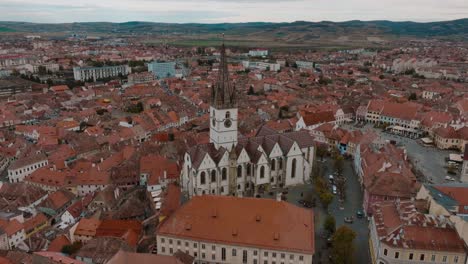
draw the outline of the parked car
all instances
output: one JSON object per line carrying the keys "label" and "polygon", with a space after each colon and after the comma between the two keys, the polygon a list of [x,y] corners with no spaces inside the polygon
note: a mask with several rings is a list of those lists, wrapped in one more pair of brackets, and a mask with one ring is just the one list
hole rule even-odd
{"label": "parked car", "polygon": [[354,219],[354,217],[350,216],[352,217],[345,217],[344,220],[345,223],[353,223]]}
{"label": "parked car", "polygon": [[332,190],[333,194],[337,195],[335,194],[337,194],[337,189],[336,185],[332,185]]}
{"label": "parked car", "polygon": [[334,176],[333,175],[329,175],[329,181],[332,182],[334,181]]}
{"label": "parked car", "polygon": [[364,215],[363,211],[359,210],[356,212],[357,219],[358,218],[363,218],[364,216]]}

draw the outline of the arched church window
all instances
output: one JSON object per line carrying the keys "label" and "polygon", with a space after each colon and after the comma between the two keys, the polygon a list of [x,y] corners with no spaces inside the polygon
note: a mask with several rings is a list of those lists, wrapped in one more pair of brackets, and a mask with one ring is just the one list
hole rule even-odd
{"label": "arched church window", "polygon": [[200,182],[202,185],[206,183],[206,176],[204,170],[202,173],[201,171],[200,178]]}
{"label": "arched church window", "polygon": [[228,169],[224,168],[222,170],[222,179],[223,181],[227,179],[227,170]]}
{"label": "arched church window", "polygon": [[211,173],[211,181],[212,183],[216,182],[216,170],[212,170]]}
{"label": "arched church window", "polygon": [[242,167],[240,164],[237,168],[237,177],[242,177]]}
{"label": "arched church window", "polygon": [[296,172],[296,159],[292,159],[291,174],[291,178],[295,178],[296,174],[295,176]]}
{"label": "arched church window", "polygon": [[279,166],[280,171],[283,167],[283,163],[282,158],[279,158],[278,160]]}
{"label": "arched church window", "polygon": [[274,171],[276,170],[276,161],[274,158],[271,162],[271,170]]}
{"label": "arched church window", "polygon": [[265,169],[263,165],[262,165],[260,169],[260,178],[264,178],[265,176]]}

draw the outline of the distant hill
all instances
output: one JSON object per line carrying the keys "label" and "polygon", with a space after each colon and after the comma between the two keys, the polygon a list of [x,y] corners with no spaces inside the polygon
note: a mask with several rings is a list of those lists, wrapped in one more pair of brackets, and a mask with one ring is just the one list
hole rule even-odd
{"label": "distant hill", "polygon": [[[258,46],[284,48],[307,47],[311,48],[376,47],[398,38],[442,38],[452,40],[468,41],[468,18],[458,20],[426,23],[410,22],[374,21],[361,21],[331,22],[327,21],[317,22],[298,21],[290,23],[274,23],[262,22],[240,23],[203,24],[191,23],[182,24],[170,23],[160,23],[133,21],[122,23],[96,22],[80,23],[45,24],[20,22],[0,22],[0,33],[36,33],[60,35],[80,34],[85,35],[149,35],[147,42],[152,43],[169,43],[174,45],[197,46],[208,46],[219,45],[219,33],[225,33],[228,45],[249,47]],[[164,36],[162,38],[150,36]]]}

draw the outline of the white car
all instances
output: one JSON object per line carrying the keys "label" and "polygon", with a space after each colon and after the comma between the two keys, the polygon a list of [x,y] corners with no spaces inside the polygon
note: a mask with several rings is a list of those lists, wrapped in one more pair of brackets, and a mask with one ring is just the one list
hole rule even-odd
{"label": "white car", "polygon": [[332,189],[333,194],[335,194],[336,196],[337,192],[337,188],[335,184],[334,186],[333,184]]}
{"label": "white car", "polygon": [[332,181],[334,180],[334,176],[333,175],[329,175],[329,180]]}

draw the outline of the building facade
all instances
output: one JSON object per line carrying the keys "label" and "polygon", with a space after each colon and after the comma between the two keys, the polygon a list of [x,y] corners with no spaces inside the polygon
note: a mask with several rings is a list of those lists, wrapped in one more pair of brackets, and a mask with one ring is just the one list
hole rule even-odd
{"label": "building facade", "polygon": [[86,81],[91,80],[95,81],[99,79],[121,76],[125,76],[131,73],[131,68],[127,65],[120,65],[116,66],[93,67],[73,67],[74,76],[75,80]]}

